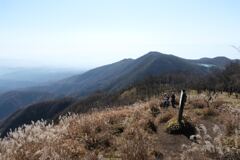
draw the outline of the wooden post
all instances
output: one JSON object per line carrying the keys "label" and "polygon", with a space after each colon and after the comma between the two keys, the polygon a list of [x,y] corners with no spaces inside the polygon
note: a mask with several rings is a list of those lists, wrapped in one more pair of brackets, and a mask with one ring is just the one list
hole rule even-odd
{"label": "wooden post", "polygon": [[184,89],[183,91],[182,89],[180,97],[179,110],[178,119],[178,123],[181,123],[183,118],[183,112],[186,100],[187,100],[187,97]]}

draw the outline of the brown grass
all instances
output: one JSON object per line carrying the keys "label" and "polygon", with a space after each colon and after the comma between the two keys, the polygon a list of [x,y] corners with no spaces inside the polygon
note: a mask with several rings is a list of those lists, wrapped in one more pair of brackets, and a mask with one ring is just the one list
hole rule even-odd
{"label": "brown grass", "polygon": [[158,122],[160,123],[164,123],[168,122],[172,117],[173,119],[174,113],[170,111],[168,111],[159,116]]}
{"label": "brown grass", "polygon": [[[57,159],[61,160],[68,159],[77,159],[96,160],[100,157],[116,159],[143,160],[147,159],[154,160],[160,157],[166,159],[179,160],[181,156],[185,150],[181,149],[182,144],[187,144],[192,152],[197,155],[193,150],[195,146],[191,146],[192,142],[182,135],[171,135],[165,132],[165,125],[172,124],[169,120],[177,116],[178,109],[169,108],[168,110],[159,108],[160,100],[155,97],[146,102],[142,102],[129,106],[123,106],[118,108],[110,109],[84,114],[62,117],[58,125],[52,125],[48,126],[45,122],[41,122],[24,127],[27,129],[20,128],[17,132],[13,132],[9,137],[0,141],[0,159],[7,160],[18,160]],[[223,133],[221,139],[225,139],[223,145],[227,145],[233,148],[233,139],[226,139],[226,137],[235,138],[240,136],[235,133],[239,119],[231,119],[232,112],[227,110],[224,112],[220,112],[214,107],[199,107],[202,102],[202,97],[200,100],[190,103],[191,105],[198,101],[197,107],[186,109],[183,113],[192,119],[195,119],[193,123],[197,125],[201,123],[205,123],[208,130],[215,124],[222,126],[221,121],[226,121],[225,127],[220,128]],[[198,151],[205,146],[204,142],[198,144]],[[201,151],[202,158],[206,155],[205,151]],[[218,117],[211,119],[206,118],[216,116]],[[211,131],[208,134],[214,137]],[[226,116],[230,117],[228,122]],[[236,104],[237,100],[233,102]],[[199,116],[196,115],[198,111]]]}
{"label": "brown grass", "polygon": [[131,160],[144,160],[148,159],[148,145],[146,142],[147,137],[144,137],[143,133],[138,129],[137,128],[126,134],[130,134],[129,135],[123,138],[121,143],[123,144],[120,149],[122,154],[121,153],[121,157],[122,159]]}
{"label": "brown grass", "polygon": [[217,109],[221,107],[223,107],[223,106],[226,102],[222,100],[218,100],[211,103],[211,105],[212,107]]}
{"label": "brown grass", "polygon": [[203,110],[203,116],[205,117],[209,117],[218,115],[217,111],[215,109],[211,108],[206,108],[204,109]]}
{"label": "brown grass", "polygon": [[226,120],[224,124],[226,129],[226,135],[229,136],[234,135],[236,130],[237,130],[240,124],[239,124],[237,120],[232,117],[228,117],[227,119],[226,117]]}
{"label": "brown grass", "polygon": [[215,108],[210,107],[209,108],[205,108],[201,109],[198,108],[193,110],[194,113],[199,116],[203,117],[205,119],[219,115],[218,114],[217,110],[213,109]]}
{"label": "brown grass", "polygon": [[201,109],[209,107],[208,104],[208,102],[206,100],[202,99],[196,99],[189,102],[189,103],[193,108],[197,108]]}

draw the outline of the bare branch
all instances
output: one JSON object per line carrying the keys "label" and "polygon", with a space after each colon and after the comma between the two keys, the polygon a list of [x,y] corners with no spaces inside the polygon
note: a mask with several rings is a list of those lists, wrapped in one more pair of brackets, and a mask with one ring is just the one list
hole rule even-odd
{"label": "bare branch", "polygon": [[240,54],[240,46],[238,47],[234,45],[231,45],[231,47],[238,51]]}

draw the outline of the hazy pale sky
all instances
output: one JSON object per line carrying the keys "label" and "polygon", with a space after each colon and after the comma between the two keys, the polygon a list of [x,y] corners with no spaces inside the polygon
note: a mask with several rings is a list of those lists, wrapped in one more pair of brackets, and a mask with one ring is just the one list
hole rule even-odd
{"label": "hazy pale sky", "polygon": [[240,46],[240,0],[0,0],[0,61],[14,59],[18,63],[39,66],[58,66],[91,68],[97,66],[117,61],[126,58],[136,58],[150,51],[157,51],[186,58],[196,58],[205,57],[226,56],[232,58],[240,58],[240,54],[230,46],[233,45]]}

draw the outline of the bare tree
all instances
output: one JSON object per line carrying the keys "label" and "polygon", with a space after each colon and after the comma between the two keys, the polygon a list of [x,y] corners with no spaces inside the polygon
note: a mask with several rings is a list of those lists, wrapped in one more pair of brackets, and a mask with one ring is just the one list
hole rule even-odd
{"label": "bare tree", "polygon": [[240,46],[236,47],[238,46],[232,45],[230,46],[240,53]]}

